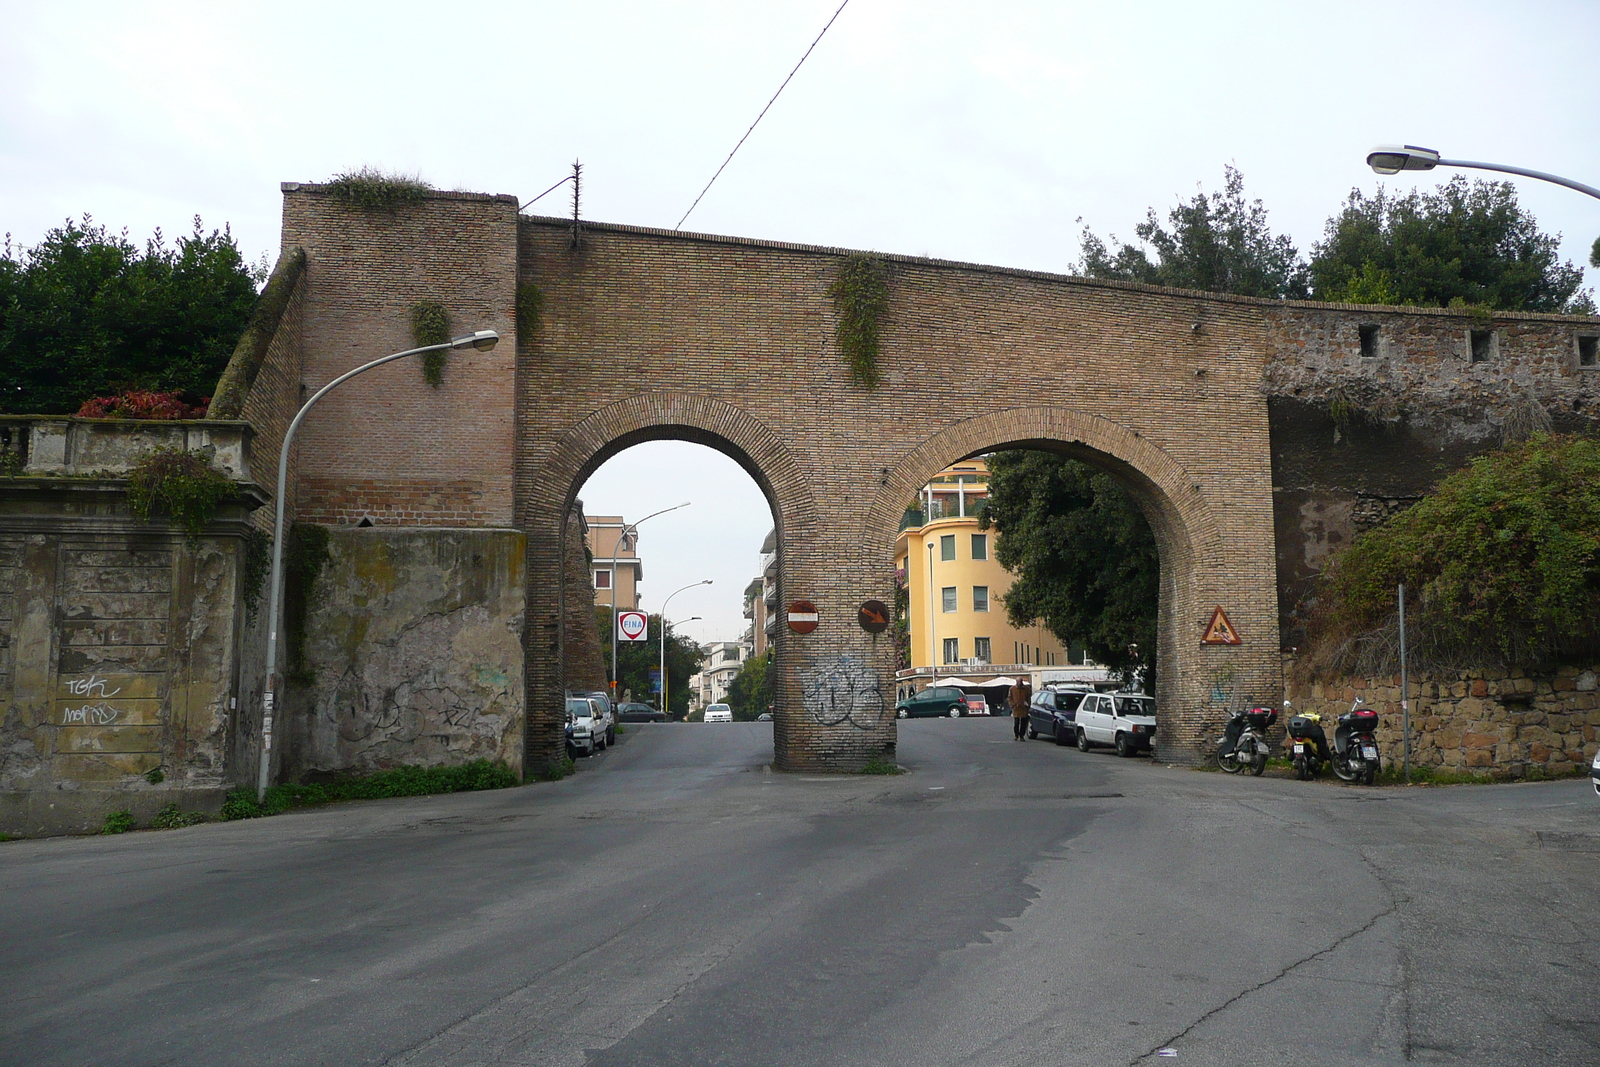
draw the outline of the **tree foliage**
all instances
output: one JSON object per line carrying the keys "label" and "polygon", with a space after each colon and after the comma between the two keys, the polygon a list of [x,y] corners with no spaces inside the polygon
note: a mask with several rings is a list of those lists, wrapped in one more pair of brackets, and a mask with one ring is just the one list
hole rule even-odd
{"label": "tree foliage", "polygon": [[750,657],[745,663],[729,687],[727,699],[735,719],[742,721],[753,721],[761,714],[767,711],[772,702],[770,667],[768,655]]}
{"label": "tree foliage", "polygon": [[0,413],[68,414],[86,399],[138,389],[178,392],[192,403],[212,392],[247,321],[264,271],[246,265],[229,230],[205,232],[197,215],[192,233],[168,247],[159,231],[142,249],[87,217],[51,230],[37,246],[19,253],[7,242],[0,258]]}
{"label": "tree foliage", "polygon": [[1318,609],[1311,622],[1313,670],[1321,674],[1382,673],[1393,670],[1397,585],[1407,584],[1409,628],[1419,667],[1540,667],[1562,657],[1600,653],[1600,442],[1584,437],[1538,436],[1519,445],[1485,455],[1441,482],[1434,492],[1384,524],[1360,534],[1325,570]]}
{"label": "tree foliage", "polygon": [[[1153,534],[1134,501],[1111,477],[1083,463],[1037,451],[1015,450],[989,456],[990,494],[984,506],[984,521],[997,527],[996,558],[1016,579],[1003,601],[1012,626],[1031,626],[1037,618],[1064,643],[1082,645],[1092,659],[1124,673],[1141,664],[1153,672],[1155,662],[1159,561]],[[1138,645],[1139,664],[1130,656],[1129,644]]]}
{"label": "tree foliage", "polygon": [[1303,298],[1308,294],[1306,266],[1289,237],[1270,233],[1266,209],[1260,200],[1246,201],[1241,172],[1228,165],[1223,192],[1200,193],[1170,210],[1166,227],[1153,207],[1134,229],[1141,244],[1123,244],[1112,234],[1114,250],[1085,226],[1082,237],[1082,259],[1076,269],[1088,277],[1135,281],[1157,285],[1271,298]]}
{"label": "tree foliage", "polygon": [[1314,247],[1310,271],[1317,300],[1440,307],[1468,305],[1500,310],[1593,313],[1593,299],[1581,290],[1583,269],[1559,258],[1559,237],[1540,232],[1535,218],[1519,206],[1513,183],[1455,177],[1434,190],[1395,194],[1381,188],[1369,197],[1354,189],[1341,210],[1328,221],[1323,241]]}
{"label": "tree foliage", "polygon": [[[654,692],[650,672],[659,668],[661,648],[660,616],[651,614],[648,625],[648,640],[641,642],[620,642],[618,649],[618,681],[617,694],[619,701],[624,691],[631,691],[634,701],[658,704],[660,695]],[[702,651],[698,644],[672,631],[669,626],[667,634],[666,657],[669,707],[668,714],[681,719],[687,711],[689,696],[688,679],[698,671]],[[611,662],[611,612],[609,608],[597,608],[595,612],[596,625],[601,638],[603,660],[608,668]]]}

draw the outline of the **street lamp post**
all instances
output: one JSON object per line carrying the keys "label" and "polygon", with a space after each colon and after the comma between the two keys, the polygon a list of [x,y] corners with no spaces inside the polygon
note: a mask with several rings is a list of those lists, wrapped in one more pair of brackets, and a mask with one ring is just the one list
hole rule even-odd
{"label": "street lamp post", "polygon": [[[668,678],[665,659],[665,648],[667,632],[667,620],[664,613],[660,617],[660,663],[659,668],[661,683],[661,695],[660,710],[665,714],[670,715],[668,708]],[[701,616],[693,616],[682,621],[686,622],[700,620]]]}
{"label": "street lamp post", "polygon": [[676,590],[665,599],[659,612],[661,639],[661,655],[660,662],[662,693],[661,702],[661,710],[669,715],[667,702],[668,690],[668,685],[665,660],[665,645],[667,620],[666,609],[671,599],[680,593],[699,586],[713,584],[713,580],[707,579],[700,582],[692,583]]}
{"label": "street lamp post", "polygon": [[688,506],[692,502],[686,501],[678,505],[652,513],[634,522],[623,527],[613,548],[611,576],[611,623],[610,642],[612,647],[611,664],[611,687],[610,698],[615,706],[618,696],[617,689],[618,675],[617,608],[616,594],[617,582],[617,558],[630,530],[636,532],[639,525],[643,522],[662,514]]}
{"label": "street lamp post", "polygon": [[1437,166],[1450,166],[1507,173],[1530,177],[1560,185],[1600,199],[1600,189],[1569,179],[1541,171],[1501,164],[1444,158],[1435,150],[1409,145],[1380,145],[1371,150],[1366,157],[1367,164],[1378,174],[1387,176],[1406,171],[1428,171]]}
{"label": "street lamp post", "polygon": [[272,545],[272,554],[261,747],[258,777],[258,802],[264,798],[269,776],[276,687],[276,660],[282,596],[282,557],[283,553],[287,464],[295,433],[309,410],[323,397],[338,386],[362,373],[404,357],[438,351],[472,348],[481,351],[493,349],[500,339],[495,330],[479,330],[444,343],[403,350],[369,362],[340,375],[321,388],[302,404],[287,429],[280,449]]}

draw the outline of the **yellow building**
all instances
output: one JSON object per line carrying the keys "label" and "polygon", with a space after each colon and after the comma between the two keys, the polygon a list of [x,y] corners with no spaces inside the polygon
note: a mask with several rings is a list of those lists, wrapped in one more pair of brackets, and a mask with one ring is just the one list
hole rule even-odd
{"label": "yellow building", "polygon": [[1068,651],[1042,623],[1019,629],[1009,625],[1002,599],[1014,579],[995,559],[996,529],[980,530],[977,510],[988,494],[988,468],[980,458],[949,466],[920,491],[918,499],[908,510],[896,543],[897,576],[909,598],[910,668],[898,673],[898,687],[904,692],[947,677],[968,680],[980,687],[992,679],[1036,673],[1039,668],[1083,665],[1082,654],[1070,665]]}
{"label": "yellow building", "polygon": [[642,578],[642,562],[637,554],[638,533],[619,516],[584,516],[587,525],[586,540],[592,559],[591,575],[597,607],[611,608],[614,603],[618,610],[636,610],[639,606],[638,586]]}

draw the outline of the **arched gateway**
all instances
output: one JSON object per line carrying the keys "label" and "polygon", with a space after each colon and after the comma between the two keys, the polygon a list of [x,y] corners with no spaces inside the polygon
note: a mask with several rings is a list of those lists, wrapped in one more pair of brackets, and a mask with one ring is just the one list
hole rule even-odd
{"label": "arched gateway", "polygon": [[[856,769],[895,741],[892,637],[858,627],[861,602],[891,599],[895,528],[913,492],[950,461],[1005,446],[1034,446],[1085,459],[1110,472],[1132,491],[1154,528],[1161,555],[1159,755],[1188,762],[1224,703],[1241,694],[1272,700],[1281,688],[1267,404],[1260,389],[1273,311],[1283,305],[922,259],[886,257],[890,292],[877,387],[855,385],[834,340],[836,313],[828,292],[844,256],[836,250],[601,225],[518,216],[512,198],[440,193],[397,213],[368,214],[335,201],[318,186],[286,186],[284,247],[306,250],[305,277],[296,289],[301,376],[311,388],[370,355],[407,343],[408,312],[420,299],[443,303],[460,329],[491,326],[515,341],[488,355],[451,363],[437,389],[400,369],[312,415],[303,431],[295,507],[303,518],[334,525],[502,527],[526,537],[524,762],[530,770],[560,753],[566,605],[574,582],[567,519],[578,486],[609,455],[647,439],[684,438],[723,450],[750,471],[773,507],[779,544],[781,599],[815,602],[821,624],[806,636],[778,627],[775,754],[781,769]],[[1206,646],[1201,632],[1216,606],[1225,608],[1243,643]],[[252,394],[263,443],[273,444],[276,416]]]}

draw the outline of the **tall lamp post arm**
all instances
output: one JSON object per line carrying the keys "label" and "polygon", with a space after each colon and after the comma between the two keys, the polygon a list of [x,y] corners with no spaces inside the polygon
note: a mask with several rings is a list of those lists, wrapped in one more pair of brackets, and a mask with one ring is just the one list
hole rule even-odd
{"label": "tall lamp post arm", "polygon": [[1367,154],[1367,163],[1378,174],[1387,176],[1406,171],[1427,171],[1439,166],[1447,166],[1494,171],[1528,177],[1560,185],[1599,199],[1600,190],[1592,186],[1546,172],[1504,164],[1444,158],[1435,150],[1413,145],[1379,145]]}
{"label": "tall lamp post arm", "polygon": [[1600,200],[1600,189],[1563,177],[1545,172],[1508,165],[1476,161],[1445,159],[1441,158],[1438,165],[1502,172],[1529,177],[1560,185],[1591,196]]}
{"label": "tall lamp post arm", "polygon": [[618,568],[616,561],[630,530],[636,533],[639,525],[651,518],[688,506],[692,502],[686,501],[680,504],[652,513],[623,527],[613,548],[613,559],[610,578],[611,592],[611,631],[610,636],[611,654],[611,691],[610,696],[614,705],[618,696],[617,689],[618,679],[617,603],[616,596]]}
{"label": "tall lamp post arm", "polygon": [[341,384],[367,371],[402,358],[429,352],[470,347],[486,350],[498,343],[498,335],[493,331],[478,331],[473,334],[442,343],[404,350],[373,360],[340,375],[316,391],[299,409],[286,430],[281,447],[278,465],[272,558],[270,576],[269,608],[260,760],[258,774],[258,801],[264,799],[269,777],[276,685],[277,648],[282,598],[282,561],[284,540],[285,498],[288,459],[296,432],[309,411],[319,400]]}

